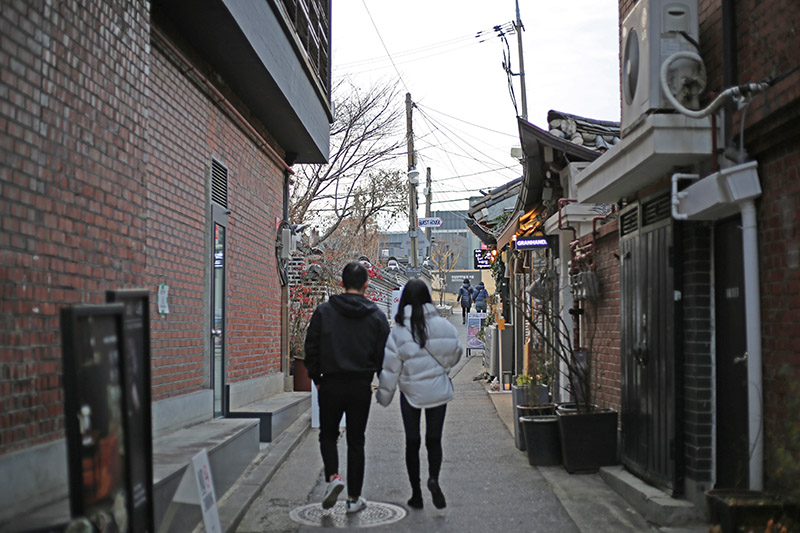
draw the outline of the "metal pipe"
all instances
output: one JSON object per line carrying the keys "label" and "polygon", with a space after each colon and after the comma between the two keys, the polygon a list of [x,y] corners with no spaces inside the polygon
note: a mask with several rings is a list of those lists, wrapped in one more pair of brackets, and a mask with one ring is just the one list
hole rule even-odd
{"label": "metal pipe", "polygon": [[593,257],[596,244],[597,222],[608,219],[611,216],[616,213],[616,204],[612,204],[610,212],[604,215],[600,215],[593,217],[592,222],[592,230],[591,247],[590,266],[593,270],[595,265],[594,264]]}
{"label": "metal pipe", "polygon": [[758,491],[763,490],[763,395],[761,336],[761,327],[757,225],[755,205],[751,199],[740,203],[742,222],[742,230],[744,265],[745,304],[748,381],[748,426],[750,455],[749,476],[749,489]]}
{"label": "metal pipe", "polygon": [[692,174],[676,173],[672,175],[671,212],[673,219],[678,220],[688,220],[688,214],[679,213],[678,209],[681,199],[687,197],[687,192],[678,192],[678,184],[679,180],[684,179],[697,180],[700,176],[697,174]]}

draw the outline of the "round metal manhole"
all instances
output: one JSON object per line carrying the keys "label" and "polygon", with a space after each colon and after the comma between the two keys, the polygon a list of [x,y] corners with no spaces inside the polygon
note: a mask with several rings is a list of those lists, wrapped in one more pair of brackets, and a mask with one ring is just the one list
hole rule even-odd
{"label": "round metal manhole", "polygon": [[406,516],[407,512],[403,507],[386,503],[368,501],[366,508],[359,512],[347,515],[345,511],[346,506],[344,501],[339,501],[330,509],[322,509],[320,503],[309,504],[295,509],[290,512],[290,518],[296,522],[306,525],[322,527],[339,528],[364,528],[380,526],[394,523],[400,521]]}

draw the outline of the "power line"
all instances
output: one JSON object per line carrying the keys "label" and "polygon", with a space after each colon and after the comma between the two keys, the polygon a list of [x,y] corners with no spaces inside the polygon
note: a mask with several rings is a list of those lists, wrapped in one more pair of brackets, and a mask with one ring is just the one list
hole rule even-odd
{"label": "power line", "polygon": [[[464,144],[470,148],[498,165],[503,165],[503,163],[483,152],[462,138],[457,134],[448,128],[445,124],[439,123],[435,120],[427,115],[424,111],[420,109],[420,114],[425,120],[430,122],[437,126],[436,129],[440,131],[443,129],[451,133]],[[458,143],[449,138],[446,133],[442,132],[442,134],[453,142],[454,145],[458,146]],[[476,162],[483,163],[476,159],[475,159]],[[465,154],[467,151],[462,148]],[[441,125],[441,129],[437,127]]]}
{"label": "power line", "polygon": [[485,171],[481,171],[469,174],[464,174],[457,176],[442,178],[435,180],[436,183],[457,179],[479,175],[485,174],[502,170],[510,169],[515,167],[518,165],[508,165],[510,166],[499,167],[494,169],[490,169]]}
{"label": "power line", "polygon": [[407,92],[411,93],[407,85],[404,80],[391,55],[373,18],[368,8],[365,0],[362,0],[362,3],[366,11],[375,30],[377,35],[401,82],[405,88]]}
{"label": "power line", "polygon": [[519,138],[518,134],[511,134],[497,130],[489,128],[467,121],[440,111],[433,109],[427,106],[424,106],[426,110],[443,115],[447,117],[469,125],[475,127],[488,131],[517,139]]}

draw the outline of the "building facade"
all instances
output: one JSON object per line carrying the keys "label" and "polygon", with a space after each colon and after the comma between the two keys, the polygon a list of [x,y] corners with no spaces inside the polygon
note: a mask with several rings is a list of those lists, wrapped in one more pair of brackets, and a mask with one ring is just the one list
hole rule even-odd
{"label": "building facade", "polygon": [[[157,437],[190,425],[224,417],[232,407],[283,391],[288,371],[282,337],[282,263],[277,243],[286,216],[285,195],[292,164],[327,161],[330,119],[330,4],[326,1],[303,2],[285,1],[115,2],[75,1],[5,3],[0,14],[3,35],[0,128],[2,143],[0,282],[2,289],[0,345],[0,477],[6,480],[0,522],[67,494],[59,310],[66,305],[104,303],[107,289],[146,288],[150,293],[153,434]],[[169,310],[155,302],[160,287]]]}

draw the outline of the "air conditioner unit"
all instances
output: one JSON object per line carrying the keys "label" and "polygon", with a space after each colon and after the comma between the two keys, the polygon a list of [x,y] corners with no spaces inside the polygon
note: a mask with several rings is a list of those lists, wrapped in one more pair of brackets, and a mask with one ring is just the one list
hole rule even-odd
{"label": "air conditioner unit", "polygon": [[[622,98],[621,129],[623,134],[637,126],[646,115],[658,110],[671,110],[671,106],[662,92],[660,80],[660,71],[663,61],[676,52],[685,51],[699,52],[695,46],[699,39],[697,0],[639,0],[623,21],[621,46],[622,66],[621,72]],[[693,96],[679,98],[688,107],[697,109],[696,95],[705,87],[704,71],[701,66],[689,60],[677,60],[670,66],[671,85],[683,85],[687,78],[697,82]],[[675,86],[673,92],[676,96],[686,89]]]}

